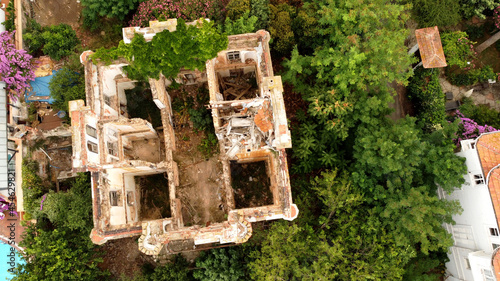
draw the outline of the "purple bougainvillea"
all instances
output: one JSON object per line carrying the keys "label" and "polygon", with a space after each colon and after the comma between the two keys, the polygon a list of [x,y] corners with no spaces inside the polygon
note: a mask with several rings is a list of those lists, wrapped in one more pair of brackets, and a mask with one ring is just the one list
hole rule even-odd
{"label": "purple bougainvillea", "polygon": [[7,89],[11,90],[15,93],[10,95],[11,98],[15,99],[25,92],[26,89],[30,87],[29,81],[33,81],[35,78],[34,70],[35,66],[32,60],[32,56],[28,54],[25,50],[17,50],[12,42],[12,38],[15,32],[10,33],[6,31],[1,33],[0,34],[0,79],[6,83]]}
{"label": "purple bougainvillea", "polygon": [[494,127],[486,125],[482,126],[477,124],[473,119],[467,118],[457,109],[456,115],[460,120],[460,126],[459,131],[457,134],[457,139],[455,139],[456,146],[460,145],[460,141],[470,139],[474,139],[484,133],[489,132],[498,131]]}

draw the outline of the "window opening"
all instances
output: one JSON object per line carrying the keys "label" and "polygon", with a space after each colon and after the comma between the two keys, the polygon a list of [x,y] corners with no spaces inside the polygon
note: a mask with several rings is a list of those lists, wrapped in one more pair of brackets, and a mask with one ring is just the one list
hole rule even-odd
{"label": "window opening", "polygon": [[231,51],[233,52],[228,52],[227,55],[228,60],[232,62],[235,61],[241,61],[240,58],[240,52],[238,51]]}
{"label": "window opening", "polygon": [[484,179],[482,175],[481,174],[478,174],[474,175],[474,181],[476,185],[484,184]]}
{"label": "window opening", "polygon": [[96,143],[89,141],[87,143],[87,147],[89,151],[94,153],[98,153],[98,147]]}
{"label": "window opening", "polygon": [[97,132],[95,128],[90,126],[91,125],[86,125],[86,131],[87,135],[91,136],[92,137],[97,138]]}

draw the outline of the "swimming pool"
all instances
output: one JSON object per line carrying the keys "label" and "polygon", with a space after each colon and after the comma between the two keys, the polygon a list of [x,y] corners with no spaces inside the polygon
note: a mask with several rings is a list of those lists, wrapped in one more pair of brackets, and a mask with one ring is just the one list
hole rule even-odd
{"label": "swimming pool", "polygon": [[7,244],[6,244],[2,241],[0,241],[0,279],[1,281],[6,280],[10,280],[13,276],[8,270],[13,267],[17,267],[18,264],[23,264],[25,263],[21,258],[18,253],[16,249],[15,254],[16,252],[15,257],[11,256],[9,256],[11,253],[11,246]]}

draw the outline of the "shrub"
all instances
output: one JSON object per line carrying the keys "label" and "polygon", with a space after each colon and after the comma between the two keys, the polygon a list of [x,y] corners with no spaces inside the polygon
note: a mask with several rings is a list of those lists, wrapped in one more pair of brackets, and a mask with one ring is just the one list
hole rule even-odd
{"label": "shrub", "polygon": [[440,85],[437,70],[433,70],[419,69],[411,79],[408,89],[409,89],[408,97],[413,103],[420,123],[421,123],[428,129],[437,124],[441,124],[445,117],[445,98]]}
{"label": "shrub", "polygon": [[495,81],[497,78],[497,74],[493,70],[492,66],[485,66],[485,67],[463,71],[459,71],[448,73],[448,76],[452,84],[460,86],[466,86],[473,85],[477,83],[481,83],[486,82],[490,79]]}
{"label": "shrub", "polygon": [[42,50],[45,54],[56,60],[60,60],[61,58],[69,55],[73,52],[75,48],[79,43],[76,33],[72,28],[72,27],[66,24],[60,24],[46,28],[42,34],[42,37],[44,41],[44,46]]}
{"label": "shrub", "polygon": [[83,99],[85,98],[85,89],[84,76],[71,70],[68,68],[64,67],[55,74],[52,79],[49,83],[50,94],[54,101],[53,105],[57,108],[64,111],[68,112],[68,102],[72,100]]}
{"label": "shrub", "polygon": [[79,43],[76,33],[72,28],[72,27],[66,24],[61,24],[43,28],[34,20],[28,20],[28,23],[23,38],[32,54],[36,54],[41,50],[46,55],[50,56],[52,59],[59,60],[63,57],[68,56],[74,52],[75,48]]}
{"label": "shrub", "polygon": [[466,32],[469,39],[475,41],[479,39],[484,36],[485,31],[483,26],[467,25],[466,26]]}
{"label": "shrub", "polygon": [[22,168],[22,183],[24,207],[26,214],[31,217],[32,214],[40,207],[38,199],[48,190],[43,186],[42,180],[37,174],[39,166],[37,162],[27,159],[23,159]]}
{"label": "shrub", "polygon": [[286,55],[290,53],[295,43],[294,35],[291,24],[294,17],[295,12],[295,8],[286,4],[281,4],[277,6],[270,5],[271,14],[270,19],[269,31],[273,40],[271,46],[273,50],[282,55]]}
{"label": "shrub", "polygon": [[216,21],[220,19],[224,11],[222,2],[216,2],[219,0],[181,0],[177,1],[169,0],[147,0],[140,4],[130,23],[131,26],[139,26],[144,27],[149,26],[149,21],[157,20],[162,21],[171,18],[181,18],[187,21],[196,20],[200,18],[209,18]]}
{"label": "shrub", "polygon": [[478,124],[482,124],[489,125],[495,128],[500,128],[500,112],[490,108],[486,105],[475,105],[472,99],[468,98],[465,98],[462,100],[462,104],[459,109],[462,114],[466,117],[476,121]]}
{"label": "shrub", "polygon": [[15,14],[14,1],[10,1],[7,6],[6,11],[8,15],[6,15],[6,20],[2,23],[7,31],[12,32],[16,29],[15,24],[15,18],[16,18]]}
{"label": "shrub", "polygon": [[445,54],[447,62],[449,66],[457,66],[461,68],[467,68],[471,67],[474,68],[474,63],[477,54],[473,47],[474,42],[468,39],[467,33],[460,31],[453,32],[442,33],[441,36],[444,54]]}
{"label": "shrub", "polygon": [[7,31],[0,33],[0,59],[0,81],[6,82],[6,88],[15,91],[16,95],[11,97],[15,99],[22,94],[24,94],[25,89],[30,87],[29,81],[33,81],[35,77],[34,72],[35,65],[32,62],[32,55],[27,54],[25,50],[17,50],[14,44],[11,43],[14,33],[10,33]]}
{"label": "shrub", "polygon": [[455,114],[460,120],[459,127],[459,131],[457,134],[457,139],[454,140],[458,146],[461,140],[473,139],[476,138],[482,134],[487,132],[498,131],[494,127],[487,125],[482,126],[477,123],[473,120],[464,116],[458,109]]}

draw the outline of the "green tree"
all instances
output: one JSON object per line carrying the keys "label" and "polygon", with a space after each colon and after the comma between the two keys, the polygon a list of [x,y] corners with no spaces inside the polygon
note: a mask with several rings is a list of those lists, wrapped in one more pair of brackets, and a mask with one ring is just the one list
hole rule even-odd
{"label": "green tree", "polygon": [[38,199],[48,190],[46,186],[43,185],[42,180],[38,175],[39,166],[37,162],[24,158],[22,165],[22,183],[24,208],[26,213],[25,215],[25,219],[28,220],[32,218],[32,215],[39,206],[39,202]]}
{"label": "green tree", "polygon": [[400,247],[396,245],[390,234],[386,232],[371,208],[367,205],[362,192],[350,183],[346,172],[338,175],[336,171],[326,171],[312,181],[318,197],[315,204],[322,204],[323,214],[320,219],[321,225],[309,225],[304,223],[299,225],[282,222],[274,222],[262,244],[261,250],[253,252],[254,261],[249,263],[253,280],[400,280],[404,272],[404,266],[415,254],[411,247]]}
{"label": "green tree", "polygon": [[269,0],[251,0],[250,5],[250,14],[252,17],[256,17],[258,20],[256,26],[256,30],[263,29],[267,29],[269,21],[269,16],[270,12],[269,5]]}
{"label": "green tree", "polygon": [[92,226],[93,228],[92,217],[92,199],[90,181],[89,175],[81,173],[76,179],[72,180],[71,187],[68,192],[56,192],[50,191],[44,198],[43,202],[38,199],[40,209],[35,211],[35,217],[40,218],[45,217],[51,221],[57,228],[64,228],[73,231],[78,231],[86,233],[90,233]]}
{"label": "green tree", "polygon": [[227,14],[226,18],[228,18],[234,21],[235,20],[242,17],[245,13],[245,12],[250,11],[250,0],[232,0],[227,4],[226,9]]}
{"label": "green tree", "polygon": [[320,32],[324,39],[317,47],[312,55],[300,55],[297,49],[293,50],[291,59],[284,62],[287,70],[284,76],[285,81],[292,83],[305,100],[310,103],[308,113],[326,132],[333,134],[343,141],[348,137],[350,129],[360,122],[375,122],[390,112],[388,105],[393,100],[392,95],[393,91],[388,84],[394,81],[405,85],[411,74],[410,65],[413,60],[408,54],[404,44],[407,34],[404,24],[407,18],[406,12],[409,7],[385,0],[374,1],[341,1],[319,2],[317,14]]}
{"label": "green tree", "polygon": [[72,27],[66,24],[59,24],[46,28],[41,35],[44,41],[44,45],[42,51],[47,55],[56,60],[60,59],[71,54],[74,50],[79,41],[77,37],[75,32]]}
{"label": "green tree", "polygon": [[439,80],[439,72],[435,69],[428,69],[420,68],[415,71],[415,75],[410,79],[410,83],[408,87],[408,97],[412,102],[416,110],[419,123],[423,124],[424,128],[428,130],[432,129],[434,126],[442,123],[446,115],[445,104],[445,96],[442,90]]}
{"label": "green tree", "polygon": [[103,0],[80,0],[83,7],[82,14],[84,18],[84,24],[92,29],[97,29],[98,27],[99,17],[116,18],[123,21],[128,14],[136,9],[138,5],[143,0],[109,0],[111,1]]}
{"label": "green tree", "polygon": [[250,12],[246,11],[241,17],[234,21],[233,21],[228,17],[226,18],[224,26],[224,31],[227,35],[231,35],[249,33],[253,32],[257,30],[256,25],[258,18],[254,16],[249,16]]}
{"label": "green tree", "polygon": [[74,52],[75,48],[80,42],[71,26],[64,24],[54,25],[42,28],[41,25],[34,20],[28,20],[27,27],[23,36],[23,38],[26,42],[31,53],[36,54],[41,50],[43,54],[51,57],[52,59],[59,60],[64,57],[68,56]]}
{"label": "green tree", "polygon": [[195,279],[203,281],[230,281],[247,280],[245,260],[245,250],[244,246],[235,246],[237,247],[220,248],[202,252],[200,256],[196,261],[196,266],[198,269],[194,271],[193,276],[194,274]]}
{"label": "green tree", "polygon": [[295,44],[295,40],[294,35],[292,28],[292,20],[295,16],[295,8],[286,4],[280,4],[276,6],[269,4],[270,10],[270,15],[269,30],[271,37],[273,40],[271,44],[272,50],[280,54],[284,55],[288,55],[292,49]]}
{"label": "green tree", "polygon": [[107,63],[122,57],[131,63],[124,68],[130,78],[146,80],[149,77],[158,79],[161,72],[166,78],[176,77],[181,68],[192,70],[204,70],[206,61],[215,57],[218,52],[227,48],[228,40],[226,35],[220,34],[214,26],[212,22],[203,21],[202,24],[195,26],[187,26],[183,19],[178,19],[177,28],[173,33],[166,30],[156,34],[153,38],[151,42],[146,42],[143,36],[139,35],[135,36],[130,44],[124,44],[123,40],[117,48],[107,49],[101,48],[93,55],[92,59],[100,59]]}
{"label": "green tree", "polygon": [[50,94],[54,101],[53,105],[57,108],[64,111],[68,112],[68,102],[72,100],[83,99],[85,98],[85,85],[84,76],[80,74],[75,72],[68,68],[64,67],[57,72],[49,83]]}
{"label": "green tree", "polygon": [[3,24],[4,26],[6,31],[13,32],[15,29],[16,31],[15,20],[16,16],[15,14],[14,1],[9,1],[9,2],[5,11],[8,15],[7,14],[5,21],[0,24]]}
{"label": "green tree", "polygon": [[500,1],[496,0],[460,0],[459,3],[460,3],[463,15],[466,19],[468,19],[474,16],[479,16],[477,17],[485,19],[485,15],[482,13],[486,10],[492,10],[499,6],[500,5]]}
{"label": "green tree", "polygon": [[464,159],[455,155],[452,137],[458,129],[457,122],[451,124],[443,123],[443,128],[435,131],[428,135],[424,135],[416,125],[414,118],[408,118],[394,125],[383,125],[376,127],[361,127],[358,131],[358,137],[354,146],[354,158],[356,162],[352,168],[352,179],[368,196],[370,204],[376,206],[383,226],[393,235],[397,245],[401,246],[408,245],[412,246],[418,244],[421,251],[426,254],[430,251],[435,251],[446,249],[453,244],[450,235],[442,226],[443,223],[453,223],[452,215],[461,212],[458,202],[437,199],[437,184],[447,192],[451,192],[456,186],[461,186],[466,169]]}
{"label": "green tree", "polygon": [[459,1],[451,0],[431,1],[433,0],[411,0],[412,5],[413,7],[412,12],[413,16],[419,24],[419,28],[431,27],[434,26],[442,27],[454,25],[458,23],[461,19],[462,13]]}
{"label": "green tree", "polygon": [[50,280],[101,280],[102,277],[107,276],[107,272],[100,269],[96,266],[103,261],[93,249],[94,245],[91,243],[87,233],[80,232],[62,228],[51,230],[44,229],[33,224],[29,224],[25,229],[20,246],[24,248],[24,259],[26,264],[18,265],[13,281]]}
{"label": "green tree", "polygon": [[146,280],[155,281],[187,281],[194,280],[191,275],[189,269],[189,265],[187,261],[180,255],[176,255],[173,261],[164,265],[158,266],[154,269],[152,273],[146,274]]}

